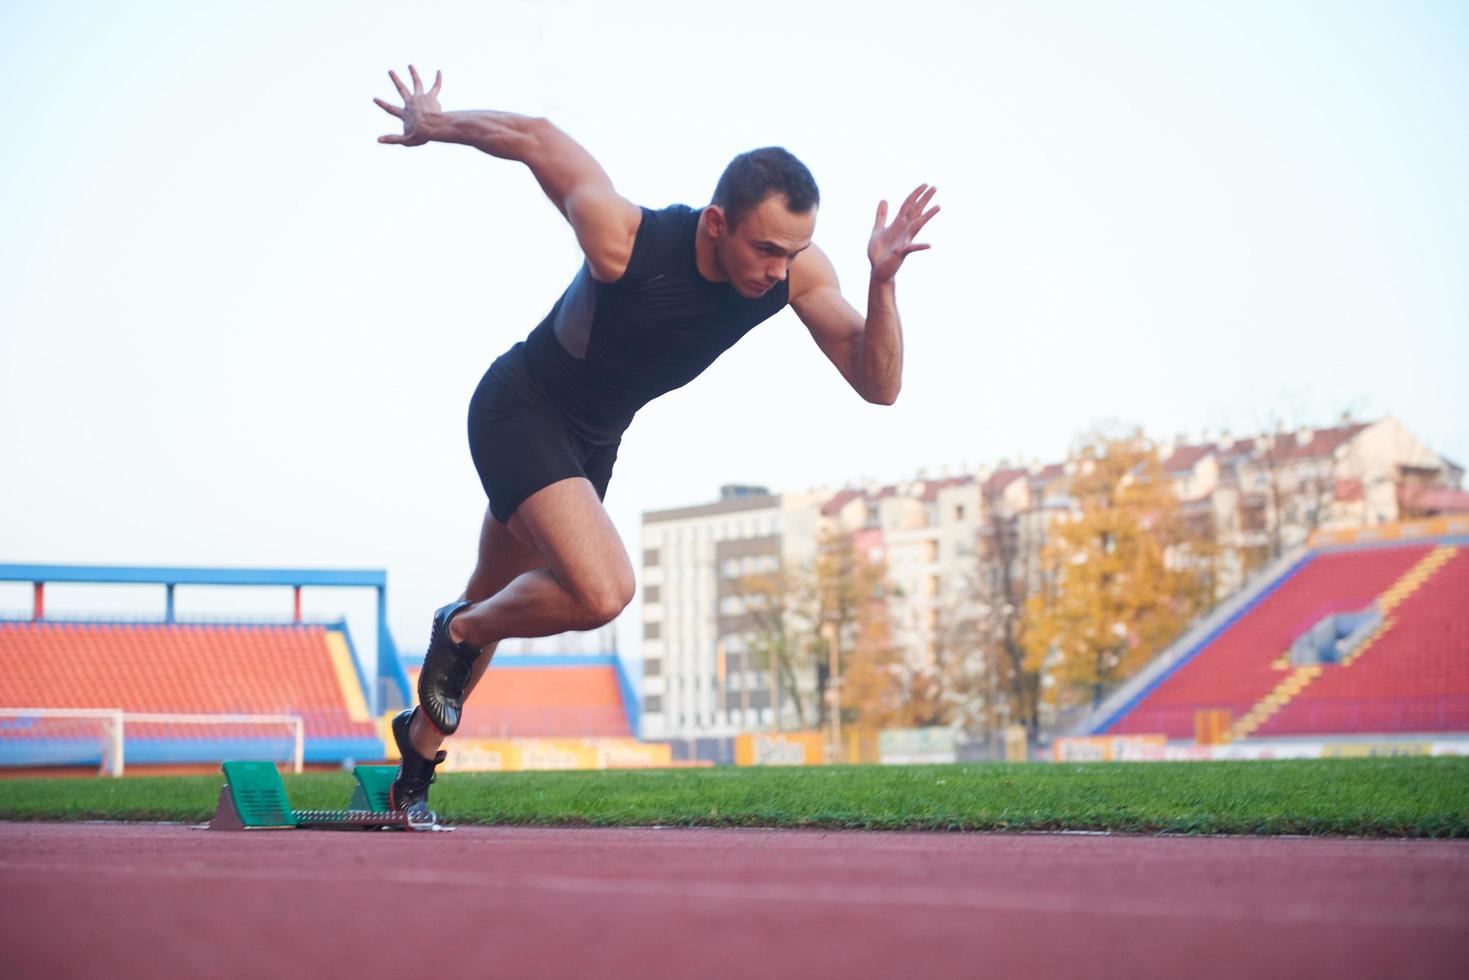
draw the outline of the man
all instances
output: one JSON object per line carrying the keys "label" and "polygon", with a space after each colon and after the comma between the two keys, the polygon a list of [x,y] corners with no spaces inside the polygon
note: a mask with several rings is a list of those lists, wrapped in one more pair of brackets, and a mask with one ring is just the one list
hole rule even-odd
{"label": "man", "polygon": [[589,153],[546,120],[497,111],[442,112],[438,102],[442,73],[427,92],[411,65],[412,91],[390,70],[403,105],[373,101],[403,123],[403,133],[378,137],[385,144],[461,143],[526,166],[575,232],[586,262],[541,325],[492,364],[470,401],[470,451],[490,502],[479,541],[478,561],[462,598],[436,611],[419,684],[419,707],[399,714],[391,726],[403,760],[392,791],[392,804],[420,822],[433,822],[426,800],[444,738],[458,728],[463,704],[502,639],[595,629],[615,618],[634,596],[634,568],[602,504],[622,433],[642,404],[690,381],[754,326],[790,304],[821,349],[856,391],[869,402],[892,405],[900,391],[902,339],[893,278],[908,254],[930,247],[912,240],[939,209],[929,206],[936,189],[921,185],[908,196],[890,225],[881,201],[868,247],[872,270],[865,318],[842,298],[831,261],[811,242],[820,196],[806,166],[780,147],[755,150],[735,158],[720,179],[711,204],[699,210],[677,205],[654,212],[625,200]]}

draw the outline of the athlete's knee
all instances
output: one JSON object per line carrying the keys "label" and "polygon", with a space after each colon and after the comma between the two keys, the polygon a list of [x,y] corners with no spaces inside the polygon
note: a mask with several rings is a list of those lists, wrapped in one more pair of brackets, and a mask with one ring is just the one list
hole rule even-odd
{"label": "athlete's knee", "polygon": [[584,613],[584,629],[594,629],[612,621],[626,608],[634,596],[635,586],[631,570],[627,569],[625,573],[621,570],[607,574],[581,588],[578,598]]}
{"label": "athlete's knee", "polygon": [[611,622],[625,609],[632,599],[632,590],[614,589],[596,592],[585,605],[588,622],[587,628],[596,628]]}

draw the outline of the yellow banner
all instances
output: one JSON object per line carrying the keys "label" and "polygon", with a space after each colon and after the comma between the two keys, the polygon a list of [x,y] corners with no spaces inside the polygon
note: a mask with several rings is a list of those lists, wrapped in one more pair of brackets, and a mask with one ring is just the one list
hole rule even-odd
{"label": "yellow banner", "polygon": [[634,739],[609,738],[559,739],[518,738],[514,739],[451,739],[445,743],[447,757],[442,767],[445,771],[518,771],[662,768],[672,765],[672,750],[669,744],[642,743]]}
{"label": "yellow banner", "polygon": [[1166,735],[1151,735],[1099,736],[1064,737],[1056,739],[1053,745],[1053,759],[1058,762],[1147,761],[1162,758],[1167,742]]}
{"label": "yellow banner", "polygon": [[1432,743],[1403,742],[1401,743],[1362,743],[1326,744],[1322,746],[1321,754],[1322,758],[1354,758],[1408,756],[1432,756]]}
{"label": "yellow banner", "polygon": [[644,743],[629,739],[602,739],[597,741],[598,768],[616,769],[627,768],[664,768],[672,765],[672,745],[665,743]]}
{"label": "yellow banner", "polygon": [[737,736],[735,740],[735,762],[739,766],[762,765],[820,765],[826,762],[827,748],[824,734],[819,732],[787,732],[764,734],[760,733]]}
{"label": "yellow banner", "polygon": [[[645,743],[633,738],[607,737],[580,739],[525,738],[503,739],[450,738],[444,745],[447,757],[442,767],[444,771],[512,771],[533,770],[665,768],[673,765],[671,745],[664,743]],[[385,746],[385,759],[396,762],[399,755],[389,727],[391,712],[379,720]]]}

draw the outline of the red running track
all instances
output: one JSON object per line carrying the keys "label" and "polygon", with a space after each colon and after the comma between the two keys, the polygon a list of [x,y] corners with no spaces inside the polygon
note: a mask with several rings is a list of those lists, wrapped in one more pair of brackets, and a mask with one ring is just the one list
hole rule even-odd
{"label": "red running track", "polygon": [[1071,976],[1164,977],[1463,977],[1469,956],[1469,842],[1262,838],[1167,838],[1060,835],[837,833],[746,830],[463,828],[451,834],[284,832],[219,833],[166,825],[0,824],[0,975],[7,977],[435,977],[687,977],[691,978]]}

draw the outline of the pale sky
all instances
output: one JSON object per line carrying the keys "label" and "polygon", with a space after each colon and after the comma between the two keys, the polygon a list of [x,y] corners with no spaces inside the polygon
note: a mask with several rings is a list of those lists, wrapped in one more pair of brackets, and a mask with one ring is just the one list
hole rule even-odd
{"label": "pale sky", "polygon": [[[642,511],[711,501],[724,482],[762,483],[779,492],[1015,459],[1060,460],[1079,433],[1104,422],[1138,424],[1153,436],[1260,428],[1277,414],[1304,423],[1393,414],[1433,449],[1469,464],[1465,381],[1469,358],[1469,5],[1461,3],[588,3],[8,3],[0,7],[0,78],[8,95],[0,207],[0,561],[387,568],[392,629],[404,650],[422,650],[431,610],[456,595],[469,571],[484,500],[465,445],[466,403],[488,362],[535,327],[580,265],[573,237],[524,168],[459,146],[393,147],[375,143],[395,122],[370,101],[395,97],[387,70],[444,71],[444,109],[497,108],[547,116],[587,146],[634,202],[705,204],[727,159],[756,145],[783,144],[810,165],[824,193],[817,234],[859,310],[866,303],[866,240],[876,203],[932,181],[943,209],[898,279],[907,348],[904,392],[894,408],[868,406],[849,390],[789,311],[761,326],[693,384],[648,406],[624,440],[607,506],[634,557]],[[620,628],[623,650],[637,660],[638,605]],[[271,594],[248,607],[285,612],[289,598]],[[27,595],[0,589],[0,609],[24,608]]]}

